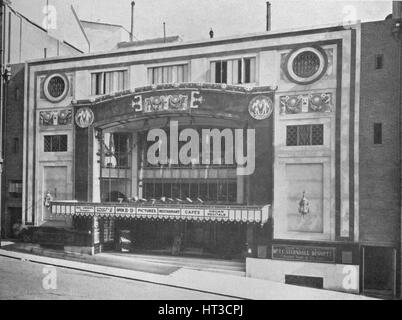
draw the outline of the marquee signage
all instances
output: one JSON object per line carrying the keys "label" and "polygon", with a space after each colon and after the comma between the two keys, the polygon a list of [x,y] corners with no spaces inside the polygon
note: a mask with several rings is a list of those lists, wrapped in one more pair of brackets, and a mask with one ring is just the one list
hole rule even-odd
{"label": "marquee signage", "polygon": [[76,208],[75,206],[75,211],[81,213],[94,213],[95,211],[94,207],[92,206],[77,206]]}
{"label": "marquee signage", "polygon": [[137,208],[137,215],[157,215],[157,208]]}
{"label": "marquee signage", "polygon": [[148,113],[152,112],[169,111],[185,111],[191,109],[197,108],[201,105],[204,100],[199,91],[191,91],[190,94],[181,94],[159,95],[154,95],[144,99],[141,94],[133,97],[132,106],[136,112],[141,112]]}
{"label": "marquee signage", "polygon": [[180,216],[181,212],[182,211],[178,208],[159,208],[158,211],[158,215],[161,216]]}
{"label": "marquee signage", "polygon": [[114,207],[95,207],[95,213],[108,213],[110,214],[114,213],[115,209]]}
{"label": "marquee signage", "polygon": [[301,261],[309,262],[330,263],[335,263],[335,248],[331,247],[306,246],[288,245],[272,245],[272,259],[280,260]]}
{"label": "marquee signage", "polygon": [[209,221],[232,222],[257,223],[265,224],[268,220],[269,216],[270,205],[262,206],[210,206],[204,205],[196,206],[192,205],[170,206],[156,206],[114,205],[90,204],[85,204],[66,202],[52,202],[50,207],[52,215],[63,215],[114,218],[135,218],[162,219],[175,219]]}
{"label": "marquee signage", "polygon": [[229,218],[229,211],[227,210],[220,210],[212,209],[208,209],[206,210],[205,211],[205,215],[209,217]]}
{"label": "marquee signage", "polygon": [[199,217],[203,215],[203,210],[201,209],[192,208],[188,209],[183,209],[182,213],[184,217],[185,216],[197,216]]}
{"label": "marquee signage", "polygon": [[116,214],[135,214],[136,212],[136,208],[130,207],[115,207],[115,210]]}

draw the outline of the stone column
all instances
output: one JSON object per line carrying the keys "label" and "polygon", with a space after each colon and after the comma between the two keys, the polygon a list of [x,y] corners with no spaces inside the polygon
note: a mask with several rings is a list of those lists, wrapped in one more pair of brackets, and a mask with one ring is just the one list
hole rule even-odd
{"label": "stone column", "polygon": [[139,141],[137,132],[132,133],[132,139],[131,166],[131,197],[139,196],[138,179],[138,172],[139,174],[138,165],[138,153],[140,148],[138,147]]}

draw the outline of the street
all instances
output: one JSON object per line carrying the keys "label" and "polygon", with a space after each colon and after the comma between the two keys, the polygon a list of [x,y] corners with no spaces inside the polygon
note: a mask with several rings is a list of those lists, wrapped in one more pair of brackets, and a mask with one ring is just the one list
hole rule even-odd
{"label": "street", "polygon": [[124,279],[103,275],[57,267],[53,267],[27,261],[23,261],[0,256],[0,300],[20,299],[51,300],[57,299],[68,300],[91,300],[95,299],[102,300],[114,299],[123,300],[208,300],[228,299],[227,297],[190,290],[176,288],[137,281]]}

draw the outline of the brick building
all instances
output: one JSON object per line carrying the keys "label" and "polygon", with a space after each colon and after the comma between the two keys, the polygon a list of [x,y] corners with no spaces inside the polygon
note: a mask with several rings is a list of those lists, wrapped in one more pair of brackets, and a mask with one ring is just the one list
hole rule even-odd
{"label": "brick building", "polygon": [[[401,46],[400,37],[396,35],[395,22],[391,21],[362,24],[362,51],[360,85],[360,119],[359,174],[360,178],[359,207],[360,214],[359,223],[360,234],[359,238],[362,249],[362,256],[372,268],[380,273],[389,270],[400,269],[399,254],[401,230],[400,222],[401,214],[400,208],[401,200],[400,190],[401,162],[401,139]],[[382,257],[395,255],[395,258],[384,264]],[[383,279],[393,280],[383,275]],[[367,286],[372,285],[368,279]]]}

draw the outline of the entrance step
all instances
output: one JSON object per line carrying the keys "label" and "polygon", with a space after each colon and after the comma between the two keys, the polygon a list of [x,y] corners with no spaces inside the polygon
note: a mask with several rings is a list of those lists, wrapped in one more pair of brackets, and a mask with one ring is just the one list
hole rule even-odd
{"label": "entrance step", "polygon": [[246,273],[244,261],[232,260],[211,259],[205,258],[198,258],[174,256],[148,255],[120,253],[104,253],[100,254],[123,257],[139,261],[181,268],[194,270],[205,271],[227,274],[245,277]]}
{"label": "entrance step", "polygon": [[182,269],[187,269],[200,271],[216,273],[228,275],[230,275],[242,277],[246,277],[246,272],[244,271],[238,271],[226,269],[207,268],[201,269],[197,268],[185,267]]}

